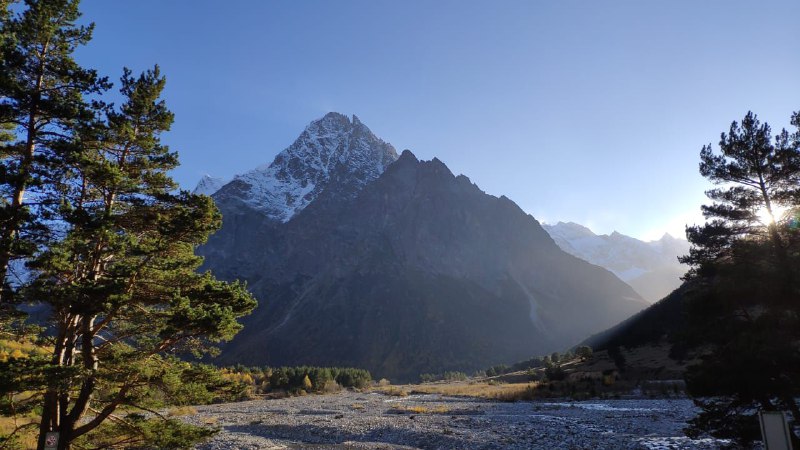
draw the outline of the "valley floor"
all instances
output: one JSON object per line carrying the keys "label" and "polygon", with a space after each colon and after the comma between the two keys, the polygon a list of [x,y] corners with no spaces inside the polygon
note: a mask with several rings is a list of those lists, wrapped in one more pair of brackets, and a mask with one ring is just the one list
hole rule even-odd
{"label": "valley floor", "polygon": [[471,398],[449,397],[433,394],[393,397],[378,393],[345,392],[337,395],[313,395],[283,399],[250,401],[197,407],[198,413],[184,418],[188,422],[220,427],[222,431],[210,442],[200,446],[198,450],[257,449],[281,448],[298,449],[350,448],[383,449],[389,448],[454,449],[717,449],[722,442],[711,440],[691,440],[683,436],[682,429],[695,410],[689,399],[666,399],[600,400],[576,402],[528,402],[506,403]]}

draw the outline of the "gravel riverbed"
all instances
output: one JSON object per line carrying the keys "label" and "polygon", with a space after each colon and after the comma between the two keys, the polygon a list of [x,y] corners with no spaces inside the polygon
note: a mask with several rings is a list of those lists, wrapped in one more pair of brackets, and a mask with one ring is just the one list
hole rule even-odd
{"label": "gravel riverbed", "polygon": [[503,403],[478,399],[432,395],[410,395],[406,397],[393,397],[375,393],[344,392],[339,394],[241,402],[197,407],[198,413],[184,418],[187,422],[220,427],[222,431],[211,441],[200,446],[198,450],[261,449],[405,449],[410,448],[435,449],[714,449],[722,443],[711,439],[691,440],[683,436],[682,429],[695,412],[692,402],[686,399],[664,399],[598,400],[578,402],[531,402]]}

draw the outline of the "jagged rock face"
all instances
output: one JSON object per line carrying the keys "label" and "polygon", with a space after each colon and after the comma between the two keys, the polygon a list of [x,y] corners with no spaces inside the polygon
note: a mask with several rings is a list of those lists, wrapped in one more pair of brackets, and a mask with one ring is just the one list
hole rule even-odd
{"label": "jagged rock face", "polygon": [[307,206],[285,222],[272,218],[264,209],[243,207],[237,198],[215,194],[215,199],[223,213],[223,227],[200,252],[206,256],[206,267],[224,279],[245,278],[261,305],[245,322],[245,329],[223,349],[220,362],[265,365],[347,365],[368,368],[375,375],[398,381],[415,379],[420,373],[453,370],[469,371],[565,348],[625,318],[647,306],[633,290],[609,272],[561,251],[536,220],[507,198],[489,196],[463,176],[455,177],[440,160],[419,161],[407,150],[379,176],[356,190],[330,182]]}
{"label": "jagged rock face", "polygon": [[397,153],[391,145],[378,138],[354,115],[352,121],[346,116],[336,113],[329,113],[321,119],[312,122],[292,145],[277,155],[272,163],[235,177],[233,181],[215,193],[217,201],[228,203],[241,203],[250,208],[258,210],[271,219],[286,222],[316,199],[322,191],[336,192],[344,196],[352,196],[368,183],[380,176],[388,165],[397,159]]}
{"label": "jagged rock face", "polygon": [[615,232],[609,235],[597,235],[584,226],[570,222],[559,222],[554,225],[544,225],[545,229],[559,246],[563,250],[582,259],[610,270],[621,279],[629,284],[644,298],[650,302],[655,302],[666,296],[681,285],[681,276],[685,274],[687,267],[678,262],[678,256],[688,254],[689,242],[683,239],[677,239],[666,233],[660,240],[646,242]]}

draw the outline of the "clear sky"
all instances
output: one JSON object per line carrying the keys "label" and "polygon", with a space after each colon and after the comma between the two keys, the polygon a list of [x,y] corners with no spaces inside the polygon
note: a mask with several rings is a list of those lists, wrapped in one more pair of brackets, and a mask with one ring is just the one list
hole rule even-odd
{"label": "clear sky", "polygon": [[800,1],[673,0],[669,1],[533,1],[249,0],[212,1],[198,0],[83,0],[84,19],[96,22],[95,40],[78,54],[80,62],[116,79],[125,65],[138,72],[158,63],[168,79],[165,97],[177,120],[165,141],[181,154],[182,165],[173,175],[188,189],[205,173],[228,178],[269,161],[296,138],[308,122],[330,111],[355,114],[377,134],[400,150],[409,148],[421,159],[441,158],[455,174],[464,173],[491,195],[506,195],[544,222],[575,221],[603,234],[615,231],[650,240],[668,231],[681,236],[685,222],[697,222],[706,184],[697,172],[699,150],[751,109],[777,129],[788,126],[790,113],[800,109]]}

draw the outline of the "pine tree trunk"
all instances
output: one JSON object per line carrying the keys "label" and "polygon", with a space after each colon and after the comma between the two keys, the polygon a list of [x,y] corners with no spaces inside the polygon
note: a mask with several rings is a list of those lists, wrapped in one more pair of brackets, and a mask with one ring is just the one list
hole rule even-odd
{"label": "pine tree trunk", "polygon": [[788,254],[784,243],[779,233],[772,206],[772,197],[768,191],[763,175],[759,171],[759,185],[762,199],[769,215],[771,220],[767,227],[769,235],[777,261],[779,265],[779,269],[784,279],[782,289],[784,295],[790,296],[793,279],[790,267]]}
{"label": "pine tree trunk", "polygon": [[37,445],[37,450],[43,450],[45,446],[45,441],[46,433],[52,431],[59,431],[59,424],[58,419],[60,415],[58,409],[57,392],[49,391],[45,393],[43,410],[39,430],[39,437]]}
{"label": "pine tree trunk", "polygon": [[[48,386],[44,396],[44,402],[39,430],[40,434],[37,446],[38,450],[44,450],[45,436],[47,432],[54,431],[62,432],[62,425],[65,412],[62,408],[66,408],[68,402],[62,401],[61,394],[58,385],[60,380],[48,380]],[[69,358],[68,353],[72,352],[70,342],[74,342],[74,324],[77,319],[66,313],[59,322],[58,333],[54,345],[53,355],[51,361],[52,366],[62,367],[69,364]]]}
{"label": "pine tree trunk", "polygon": [[61,424],[60,431],[58,446],[58,450],[68,450],[71,448],[72,440],[72,432],[74,429],[74,423],[68,422],[70,421],[66,421]]}

